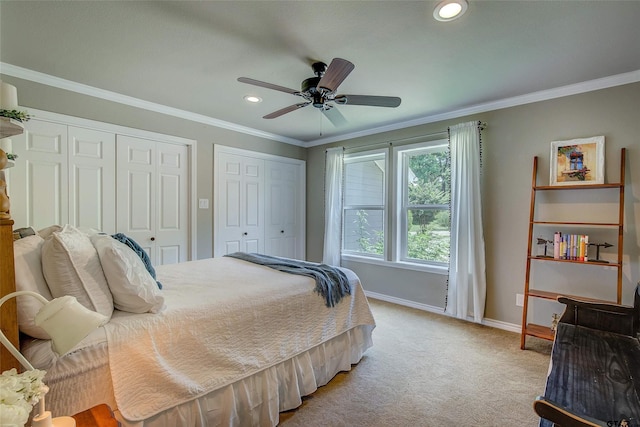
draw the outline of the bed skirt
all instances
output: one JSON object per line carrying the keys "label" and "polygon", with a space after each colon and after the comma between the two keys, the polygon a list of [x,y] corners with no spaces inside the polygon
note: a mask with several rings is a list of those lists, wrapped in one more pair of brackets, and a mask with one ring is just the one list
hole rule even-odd
{"label": "bed skirt", "polygon": [[[330,340],[292,358],[209,393],[199,398],[171,408],[143,421],[131,422],[123,418],[118,411],[108,366],[98,365],[70,378],[50,378],[55,384],[47,398],[47,406],[54,416],[71,415],[103,403],[114,409],[114,415],[123,427],[200,427],[227,426],[231,427],[250,426],[276,426],[279,421],[279,413],[296,408],[302,404],[302,397],[313,393],[319,387],[328,383],[338,372],[350,370],[352,365],[358,363],[367,349],[372,346],[373,325],[357,326]],[[82,387],[82,392],[78,394],[78,386]]]}
{"label": "bed skirt", "polygon": [[354,328],[324,343],[283,362],[196,399],[165,411],[144,421],[131,423],[124,419],[115,411],[116,418],[125,427],[163,427],[168,425],[185,427],[216,426],[277,426],[280,412],[296,408],[302,404],[302,397],[314,393],[319,386],[327,384],[338,372],[350,370],[352,364],[358,363],[366,350],[372,345],[371,334],[374,326],[365,325]]}

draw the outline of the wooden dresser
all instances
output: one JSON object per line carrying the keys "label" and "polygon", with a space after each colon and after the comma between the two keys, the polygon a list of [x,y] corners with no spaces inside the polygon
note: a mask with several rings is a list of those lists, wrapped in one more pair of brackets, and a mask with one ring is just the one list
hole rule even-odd
{"label": "wooden dresser", "polygon": [[76,427],[118,427],[118,422],[113,416],[111,409],[106,405],[102,404],[80,413],[73,416],[76,421]]}
{"label": "wooden dresser", "polygon": [[[10,219],[0,219],[0,297],[15,291],[15,275],[13,245],[13,227],[14,221]],[[0,307],[0,326],[5,336],[19,349],[19,337],[17,319],[17,307],[15,298],[11,298]],[[19,363],[4,346],[0,345],[0,373],[13,368],[22,369]]]}

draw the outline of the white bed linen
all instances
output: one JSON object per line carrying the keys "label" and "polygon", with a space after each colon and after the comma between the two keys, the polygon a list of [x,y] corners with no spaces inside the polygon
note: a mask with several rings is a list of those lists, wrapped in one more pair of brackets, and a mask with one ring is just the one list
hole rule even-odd
{"label": "white bed linen", "polygon": [[[279,412],[300,406],[302,396],[312,393],[319,386],[327,383],[337,372],[350,369],[351,364],[357,363],[370,345],[374,321],[355,273],[345,269],[352,283],[354,293],[332,309],[325,307],[323,298],[313,292],[314,280],[301,276],[291,275],[231,258],[220,258],[186,263],[181,266],[162,266],[158,268],[158,278],[163,284],[163,290],[167,303],[167,311],[162,317],[172,319],[171,313],[187,310],[194,301],[216,301],[209,309],[209,317],[217,319],[214,323],[227,341],[236,341],[238,326],[249,330],[250,341],[238,347],[255,349],[236,356],[244,362],[237,365],[244,369],[215,382],[215,386],[208,389],[197,389],[191,398],[162,403],[165,407],[152,406],[158,415],[143,416],[140,422],[134,422],[129,414],[131,410],[113,383],[115,367],[109,368],[108,353],[104,341],[105,329],[96,330],[78,346],[77,350],[61,359],[52,356],[36,357],[38,345],[26,346],[24,350],[37,366],[48,371],[46,380],[51,389],[48,405],[56,415],[76,413],[100,403],[106,403],[112,407],[122,424],[128,426],[277,425]],[[156,315],[133,315],[117,311],[112,321],[116,329],[126,328],[143,317],[151,318]],[[239,289],[240,299],[231,297],[231,288],[226,283],[233,278],[247,277],[246,273],[261,279]],[[287,330],[285,339],[279,341],[262,327],[275,322],[275,331]],[[152,399],[163,393],[152,380],[145,398]],[[111,357],[113,363],[123,363],[121,358],[135,349],[124,343],[121,356]],[[264,319],[248,302],[270,306]],[[201,277],[209,283],[203,291],[191,283],[194,277]],[[211,364],[202,362],[187,365],[199,371]],[[232,306],[245,315],[231,319]],[[188,334],[201,341],[202,332],[197,329]],[[234,365],[233,356],[229,356],[220,366]],[[304,305],[305,298],[313,301],[311,310]],[[300,320],[299,313],[304,313],[310,326]],[[153,325],[167,325],[154,317]],[[276,351],[270,351],[270,342],[276,342]],[[132,393],[125,389],[124,398],[128,400]],[[265,342],[268,350],[256,352]],[[256,322],[262,326],[259,331],[253,330]],[[273,320],[272,313],[279,313],[279,320]],[[157,338],[144,338],[154,345]],[[148,378],[145,367],[144,372],[140,379]],[[260,344],[260,336],[269,338]],[[283,327],[290,320],[294,326]],[[311,313],[321,311],[322,317]],[[185,338],[181,330],[180,339]]]}

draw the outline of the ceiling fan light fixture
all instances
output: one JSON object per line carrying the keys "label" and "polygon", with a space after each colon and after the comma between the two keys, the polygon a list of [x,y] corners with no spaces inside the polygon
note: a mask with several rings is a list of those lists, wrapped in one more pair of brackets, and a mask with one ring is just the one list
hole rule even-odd
{"label": "ceiling fan light fixture", "polygon": [[262,98],[252,95],[246,95],[248,96],[244,96],[244,100],[250,103],[258,103],[262,102]]}
{"label": "ceiling fan light fixture", "polygon": [[439,3],[434,10],[433,15],[436,20],[444,22],[451,21],[456,19],[462,16],[466,11],[468,7],[468,4],[466,0],[444,0]]}

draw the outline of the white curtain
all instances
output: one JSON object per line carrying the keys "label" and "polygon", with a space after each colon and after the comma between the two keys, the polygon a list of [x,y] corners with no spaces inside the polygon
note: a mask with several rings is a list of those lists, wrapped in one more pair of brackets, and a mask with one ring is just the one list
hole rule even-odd
{"label": "white curtain", "polygon": [[450,127],[451,178],[451,250],[446,312],[451,315],[464,319],[472,315],[475,322],[481,323],[484,316],[486,292],[485,254],[482,220],[480,186],[480,131],[478,121],[472,121]]}
{"label": "white curtain", "polygon": [[325,177],[325,228],[323,258],[323,263],[336,266],[340,265],[341,255],[342,211],[342,185],[343,163],[343,147],[328,148],[326,154]]}

